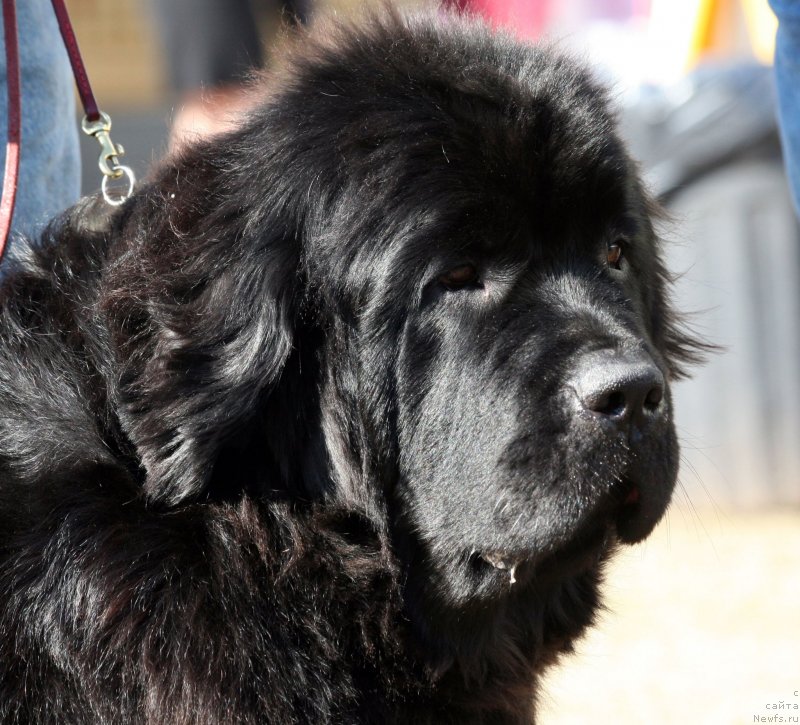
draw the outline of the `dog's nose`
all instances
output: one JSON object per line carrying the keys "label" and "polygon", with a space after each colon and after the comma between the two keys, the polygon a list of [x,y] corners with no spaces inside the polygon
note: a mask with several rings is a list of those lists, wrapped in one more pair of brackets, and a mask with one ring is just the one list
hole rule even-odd
{"label": "dog's nose", "polygon": [[651,360],[641,356],[593,356],[585,361],[573,380],[573,387],[582,407],[586,410],[622,426],[653,420],[663,415],[665,382],[661,372]]}

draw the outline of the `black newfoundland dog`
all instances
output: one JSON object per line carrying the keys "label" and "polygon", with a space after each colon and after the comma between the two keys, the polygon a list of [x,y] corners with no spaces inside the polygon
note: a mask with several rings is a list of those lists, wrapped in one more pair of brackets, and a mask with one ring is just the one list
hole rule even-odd
{"label": "black newfoundland dog", "polygon": [[305,39],[266,85],[265,100],[243,128],[165,162],[119,211],[104,216],[94,201],[84,201],[51,227],[37,250],[10,262],[0,296],[0,720],[4,723],[276,723],[528,723],[533,717],[538,675],[592,622],[603,565],[616,546],[645,538],[665,511],[676,477],[678,454],[668,385],[697,347],[675,325],[651,219],[654,210],[617,135],[606,94],[583,69],[551,50],[521,45],[454,17],[403,19],[388,12],[357,27],[328,27]]}

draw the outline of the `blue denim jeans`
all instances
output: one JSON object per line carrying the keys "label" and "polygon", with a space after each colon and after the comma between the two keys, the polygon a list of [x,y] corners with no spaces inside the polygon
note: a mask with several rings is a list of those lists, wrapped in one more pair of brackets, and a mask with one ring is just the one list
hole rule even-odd
{"label": "blue denim jeans", "polygon": [[[49,0],[26,0],[17,3],[17,13],[21,71],[22,131],[19,184],[12,226],[11,246],[24,243],[19,235],[32,236],[54,215],[76,201],[80,194],[80,165],[78,132],[72,76],[67,55],[62,43],[53,9]],[[0,175],[4,164],[7,127],[7,90],[5,53],[0,34]]]}
{"label": "blue denim jeans", "polygon": [[800,0],[769,0],[772,8],[779,20],[779,26],[776,43],[775,68],[782,144],[785,162],[797,212],[800,216]]}

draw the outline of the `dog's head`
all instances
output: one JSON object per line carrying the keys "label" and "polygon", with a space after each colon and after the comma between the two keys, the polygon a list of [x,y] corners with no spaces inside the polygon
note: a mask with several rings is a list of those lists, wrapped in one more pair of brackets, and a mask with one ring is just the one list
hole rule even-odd
{"label": "dog's head", "polygon": [[591,566],[613,541],[636,542],[649,533],[668,504],[679,464],[669,383],[692,356],[692,342],[680,333],[665,295],[667,280],[653,228],[652,205],[614,128],[605,92],[584,70],[552,50],[523,46],[462,21],[406,22],[394,18],[308,40],[269,84],[269,98],[245,128],[211,144],[200,145],[164,167],[119,220],[125,242],[113,248],[104,301],[122,371],[118,391],[123,423],[141,458],[151,499],[169,505],[242,491],[336,499],[386,522],[404,558],[415,561],[413,585],[445,610],[468,608]]}

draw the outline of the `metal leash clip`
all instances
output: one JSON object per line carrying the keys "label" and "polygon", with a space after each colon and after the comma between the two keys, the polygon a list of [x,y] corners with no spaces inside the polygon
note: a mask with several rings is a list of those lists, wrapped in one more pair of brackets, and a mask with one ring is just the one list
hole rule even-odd
{"label": "metal leash clip", "polygon": [[[101,187],[105,201],[112,206],[119,206],[131,196],[135,182],[135,175],[130,167],[120,164],[119,159],[125,152],[121,144],[114,144],[110,137],[111,119],[109,115],[101,111],[98,119],[91,120],[85,115],[80,126],[84,133],[95,138],[100,145],[101,151],[98,164],[103,176]],[[116,192],[112,194],[108,187],[109,180],[121,179],[124,175],[128,181],[127,190]]]}

